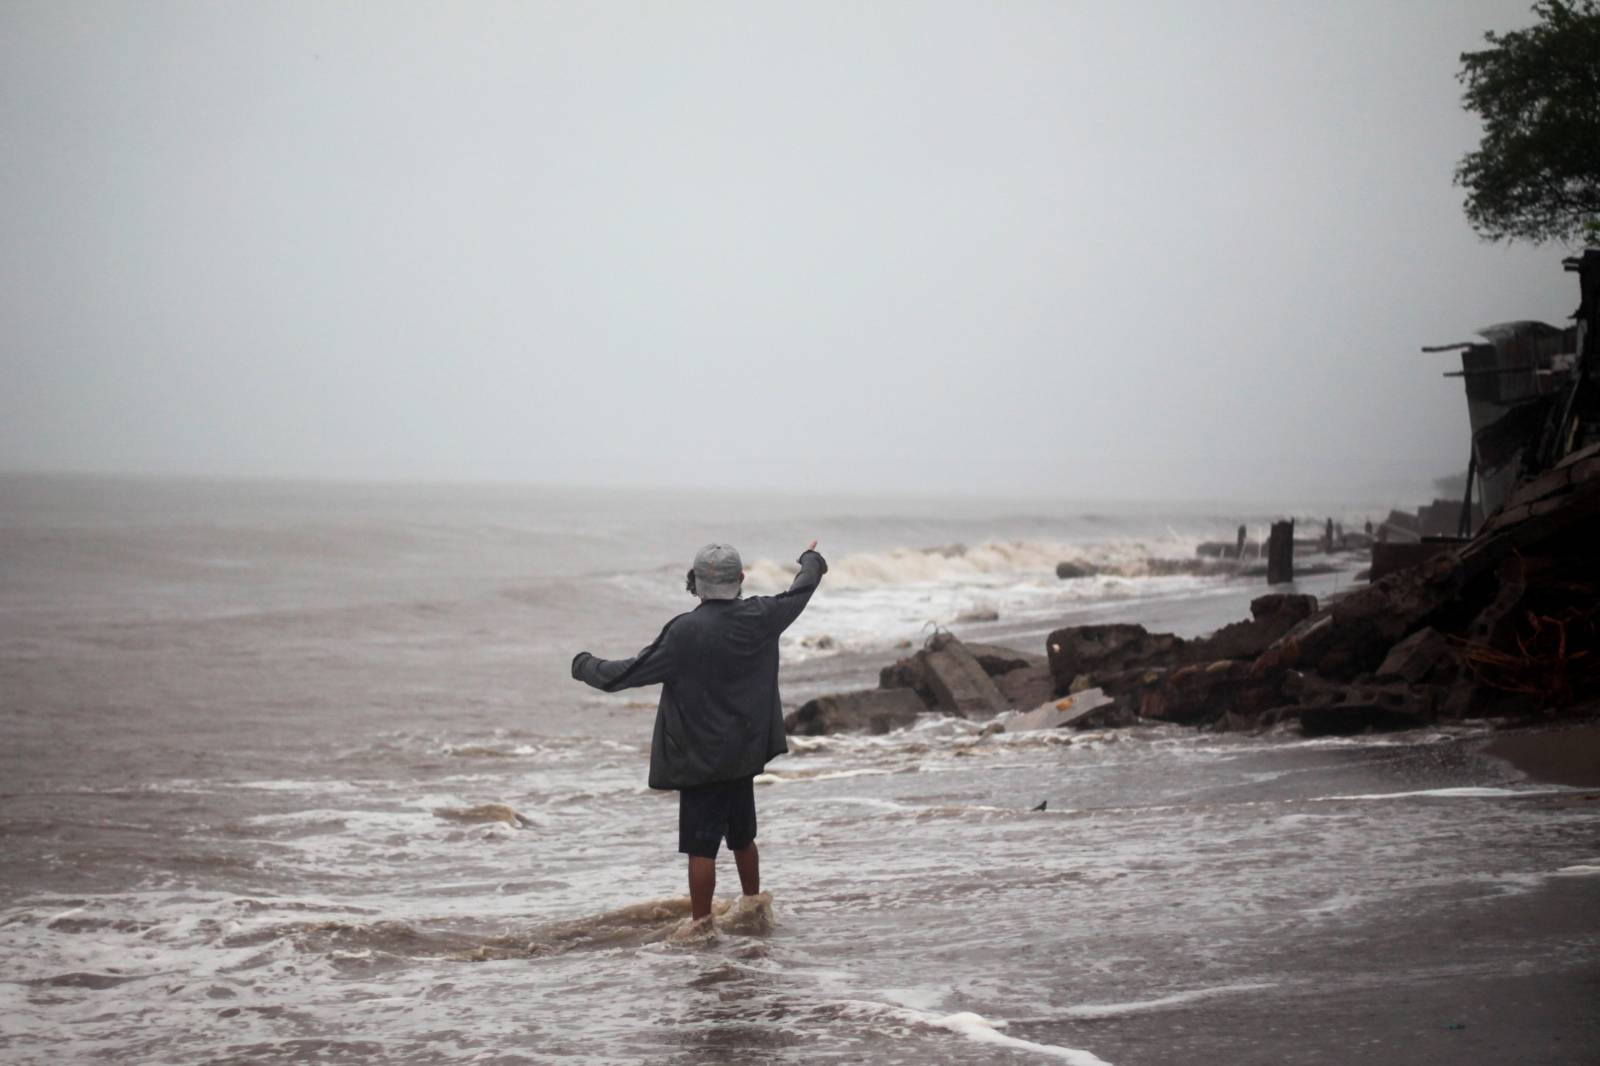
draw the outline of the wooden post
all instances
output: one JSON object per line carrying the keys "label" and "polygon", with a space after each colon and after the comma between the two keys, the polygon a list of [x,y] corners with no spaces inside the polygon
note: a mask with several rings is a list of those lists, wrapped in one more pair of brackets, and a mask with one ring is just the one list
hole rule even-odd
{"label": "wooden post", "polygon": [[1293,565],[1294,523],[1292,519],[1272,523],[1268,546],[1268,585],[1293,581]]}
{"label": "wooden post", "polygon": [[1458,528],[1457,535],[1462,538],[1470,537],[1473,532],[1472,510],[1473,490],[1476,473],[1476,450],[1474,446],[1469,459],[1469,465],[1467,473],[1465,493],[1458,521]]}
{"label": "wooden post", "polygon": [[1323,542],[1323,549],[1325,554],[1331,554],[1334,548],[1334,522],[1330,515],[1326,520]]}
{"label": "wooden post", "polygon": [[1244,551],[1247,538],[1247,527],[1242,523],[1238,528],[1235,558],[1242,561],[1244,557]]}

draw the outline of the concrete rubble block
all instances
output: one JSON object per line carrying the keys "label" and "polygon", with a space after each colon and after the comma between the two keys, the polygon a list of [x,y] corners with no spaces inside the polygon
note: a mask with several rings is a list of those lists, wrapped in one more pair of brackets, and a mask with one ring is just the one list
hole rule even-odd
{"label": "concrete rubble block", "polygon": [[809,701],[785,718],[786,732],[797,735],[821,735],[842,732],[858,732],[881,734],[910,725],[927,708],[913,690],[899,688],[895,689],[874,689],[823,696]]}
{"label": "concrete rubble block", "polygon": [[1075,727],[1079,729],[1104,728],[1120,728],[1134,725],[1141,721],[1136,708],[1123,698],[1118,697],[1112,703],[1100,708],[1076,722]]}
{"label": "concrete rubble block", "polygon": [[1307,737],[1357,735],[1369,732],[1388,732],[1419,728],[1428,724],[1431,717],[1373,703],[1340,703],[1323,706],[1301,707],[1299,715],[1301,733]]}
{"label": "concrete rubble block", "polygon": [[1072,695],[1098,687],[1116,700],[1116,712],[1102,712],[1097,718],[1097,725],[1131,725],[1142,717],[1147,694],[1160,686],[1169,671],[1166,667],[1138,668],[1117,673],[1101,673],[1098,685],[1085,675],[1081,675],[1069,691]]}
{"label": "concrete rubble block", "polygon": [[1302,732],[1309,736],[1358,734],[1369,731],[1389,731],[1422,727],[1436,719],[1444,703],[1447,690],[1438,685],[1414,684],[1401,680],[1334,681],[1312,674],[1289,672],[1282,686],[1283,695],[1296,704]]}
{"label": "concrete rubble block", "polygon": [[1114,706],[1115,701],[1099,689],[1091,689],[1070,697],[1044,703],[1033,710],[1016,716],[1006,723],[1006,731],[1011,733],[1076,726],[1082,728],[1098,711]]}
{"label": "concrete rubble block", "polygon": [[1209,662],[1221,659],[1255,659],[1273,643],[1314,612],[1317,606],[1316,597],[1309,595],[1285,593],[1271,593],[1252,600],[1252,619],[1226,625],[1209,636],[1188,642],[1183,657],[1187,662]]}
{"label": "concrete rubble block", "polygon": [[1434,616],[1457,600],[1465,583],[1482,571],[1481,566],[1464,567],[1455,551],[1429,560],[1419,566],[1394,573],[1338,599],[1302,621],[1265,649],[1257,659],[1257,669],[1265,673],[1283,666],[1314,670],[1336,680],[1347,680],[1376,669],[1394,645],[1415,630],[1430,623]]}
{"label": "concrete rubble block", "polygon": [[1105,676],[1124,673],[1132,669],[1169,666],[1176,661],[1184,645],[1182,640],[1170,634],[1151,634],[1142,625],[1113,623],[1070,627],[1053,631],[1047,640],[1048,661],[1059,692],[1068,691],[1078,675],[1087,675],[1094,683],[1100,683]]}
{"label": "concrete rubble block", "polygon": [[[1059,725],[1080,730],[1094,728],[1132,725],[1136,719],[1123,713],[1118,701],[1098,688],[1084,690],[1056,703],[1055,707],[1065,715]],[[1070,706],[1062,706],[1071,699]]]}
{"label": "concrete rubble block", "polygon": [[1009,672],[1036,666],[1047,666],[1047,659],[1043,656],[998,645],[969,642],[963,642],[966,648],[977,660],[987,674],[996,678]]}
{"label": "concrete rubble block", "polygon": [[1433,627],[1425,627],[1393,646],[1376,672],[1378,679],[1397,679],[1412,683],[1449,680],[1455,672],[1455,655],[1449,640]]}
{"label": "concrete rubble block", "polygon": [[1268,708],[1255,717],[1254,731],[1264,731],[1291,722],[1297,722],[1302,708],[1296,704],[1282,704]]}
{"label": "concrete rubble block", "polygon": [[1035,665],[997,675],[992,679],[1008,705],[1014,708],[1035,707],[1053,698],[1057,692],[1054,680],[1047,663],[1041,662]]}
{"label": "concrete rubble block", "polygon": [[1458,720],[1505,716],[1514,717],[1531,717],[1548,709],[1543,701],[1531,694],[1503,691],[1484,684],[1472,677],[1463,677],[1443,692],[1438,705],[1438,718]]}
{"label": "concrete rubble block", "polygon": [[1368,678],[1351,681],[1331,680],[1316,674],[1291,671],[1285,674],[1280,689],[1284,695],[1302,706],[1330,705],[1338,703],[1374,703],[1397,708],[1408,708],[1424,714],[1430,710],[1440,690],[1438,686],[1412,684],[1402,680]]}
{"label": "concrete rubble block", "polygon": [[1035,706],[1055,694],[1054,684],[1049,678],[1048,660],[1043,656],[997,645],[961,642],[948,634],[940,633],[931,639],[923,649],[882,669],[879,676],[880,687],[886,689],[902,688],[915,691],[929,707],[941,706],[941,698],[935,687],[929,661],[952,642],[961,647],[976,661],[982,673],[992,679],[1005,707]]}
{"label": "concrete rubble block", "polygon": [[1269,724],[1262,721],[1261,716],[1232,711],[1226,711],[1218,718],[1201,727],[1209,731],[1218,732],[1242,732],[1259,733]]}
{"label": "concrete rubble block", "polygon": [[1318,602],[1314,595],[1290,593],[1269,593],[1252,599],[1250,606],[1252,618],[1258,621],[1270,619],[1284,622],[1286,627],[1306,618],[1317,610]]}
{"label": "concrete rubble block", "polygon": [[879,686],[883,689],[908,689],[917,693],[926,705],[932,706],[934,696],[930,687],[926,666],[926,655],[922,652],[917,652],[881,669],[879,677]]}
{"label": "concrete rubble block", "polygon": [[959,640],[946,634],[939,634],[929,641],[925,661],[929,687],[934,695],[934,706],[940,710],[963,717],[991,717],[1007,708],[1007,701],[973,654]]}
{"label": "concrete rubble block", "polygon": [[1262,624],[1252,619],[1225,625],[1210,635],[1194,639],[1186,645],[1184,659],[1190,662],[1208,662],[1223,659],[1255,659],[1275,640],[1290,628],[1291,622],[1280,627]]}
{"label": "concrete rubble block", "polygon": [[1281,676],[1257,677],[1250,662],[1235,660],[1220,660],[1211,663],[1186,665],[1165,673],[1153,684],[1146,685],[1141,692],[1140,712],[1142,717],[1185,724],[1200,724],[1214,722],[1228,714],[1252,719],[1261,712],[1282,703]]}

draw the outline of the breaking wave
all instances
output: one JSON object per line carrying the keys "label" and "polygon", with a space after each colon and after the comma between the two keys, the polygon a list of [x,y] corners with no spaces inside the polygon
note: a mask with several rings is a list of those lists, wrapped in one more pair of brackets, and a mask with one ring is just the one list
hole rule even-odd
{"label": "breaking wave", "polygon": [[[1164,537],[1115,540],[1087,543],[1046,540],[988,541],[971,546],[960,544],[921,548],[897,547],[882,551],[856,553],[830,559],[829,587],[864,589],[912,585],[1005,585],[1022,580],[1057,581],[1056,566],[1066,561],[1100,576],[1127,578],[1225,572],[1216,563],[1195,558],[1200,538],[1172,533]],[[786,588],[795,573],[795,566],[762,558],[746,567],[746,587],[766,595]]]}
{"label": "breaking wave", "polygon": [[[561,920],[514,925],[497,933],[472,932],[451,919],[381,918],[369,909],[272,899],[231,898],[202,901],[196,913],[134,921],[123,917],[75,918],[79,907],[62,916],[21,908],[3,916],[14,931],[31,928],[61,938],[53,958],[35,956],[12,976],[22,986],[102,990],[171,973],[176,966],[213,978],[317,959],[341,973],[373,972],[423,958],[464,963],[563,956],[571,953],[662,945],[714,943],[718,936],[755,937],[770,933],[776,925],[770,892],[715,900],[710,921],[691,923],[689,897],[658,898]],[[65,941],[92,941],[80,947]]]}

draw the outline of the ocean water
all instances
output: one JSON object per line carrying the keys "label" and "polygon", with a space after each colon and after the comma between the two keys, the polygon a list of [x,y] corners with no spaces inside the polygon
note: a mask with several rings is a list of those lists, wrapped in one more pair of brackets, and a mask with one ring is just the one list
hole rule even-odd
{"label": "ocean water", "polygon": [[[1259,583],[1161,565],[1271,517],[1200,506],[652,494],[500,487],[413,487],[0,478],[0,865],[0,1062],[395,1062],[1595,1062],[1600,808],[1588,793],[1537,784],[1481,752],[1483,732],[1468,728],[1335,741],[1211,734],[1161,726],[1085,733],[982,733],[981,724],[929,717],[891,736],[802,739],[757,784],[765,902],[728,908],[713,936],[687,937],[674,797],[644,787],[654,690],[602,695],[569,680],[571,654],[631,655],[691,601],[681,586],[693,550],[713,538],[738,544],[758,592],[783,587],[799,549],[816,537],[833,570],[783,647],[785,701],[874,682],[877,670],[936,626],[1038,652],[1050,627],[1073,621],[1130,620],[1194,635],[1245,615]],[[1349,560],[1300,587],[1324,596],[1354,582]],[[1096,563],[1100,577],[1061,583],[1052,570],[1062,558]],[[720,896],[733,905],[737,881],[725,856]]]}

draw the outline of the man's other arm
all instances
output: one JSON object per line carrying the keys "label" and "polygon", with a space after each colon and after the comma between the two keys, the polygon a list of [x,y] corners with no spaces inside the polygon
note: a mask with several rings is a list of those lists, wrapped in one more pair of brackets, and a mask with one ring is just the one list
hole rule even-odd
{"label": "man's other arm", "polygon": [[578,653],[571,662],[572,677],[600,690],[610,692],[664,682],[673,675],[672,658],[665,639],[668,632],[664,629],[655,641],[631,658],[612,660],[602,659],[586,651]]}

